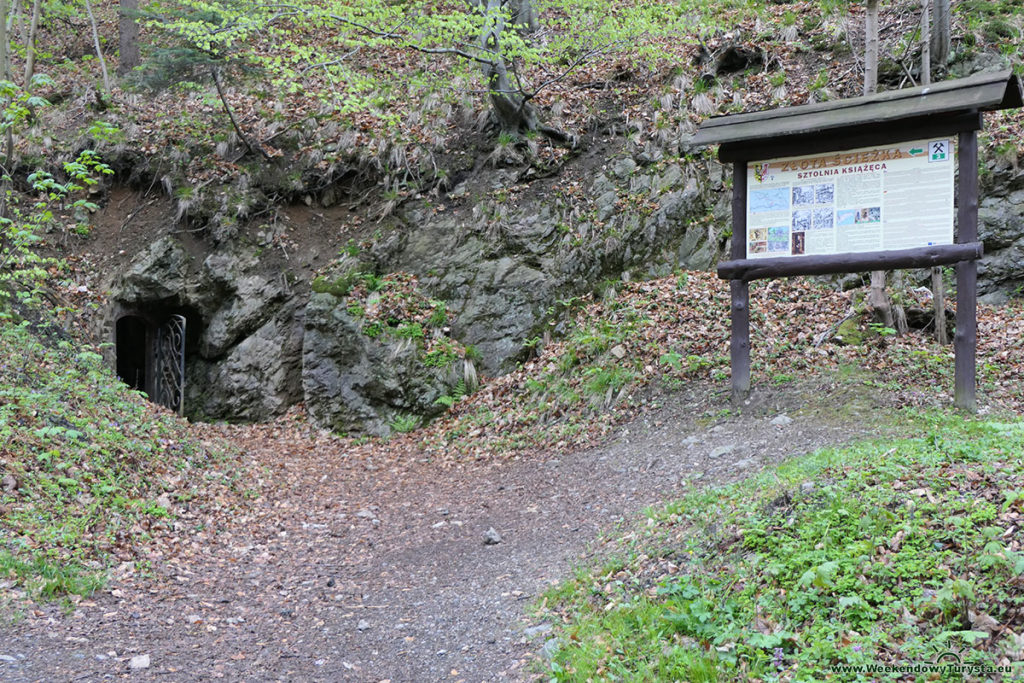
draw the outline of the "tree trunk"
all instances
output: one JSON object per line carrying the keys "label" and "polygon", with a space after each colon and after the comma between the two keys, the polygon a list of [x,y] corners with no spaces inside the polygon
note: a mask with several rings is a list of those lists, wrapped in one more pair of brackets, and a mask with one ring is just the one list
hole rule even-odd
{"label": "tree trunk", "polygon": [[[573,136],[561,130],[540,123],[536,110],[520,87],[512,85],[508,66],[501,52],[501,36],[506,27],[502,10],[504,0],[471,0],[482,12],[484,20],[479,43],[484,52],[479,61],[488,86],[492,117],[502,132],[517,134],[533,131],[539,132],[555,143],[572,146],[576,143]],[[526,12],[536,19],[531,0],[511,0],[515,3],[514,12]]]}
{"label": "tree trunk", "polygon": [[[878,0],[867,0],[867,10],[865,24],[865,68],[864,91],[865,96],[877,92],[878,61]],[[873,271],[871,275],[868,303],[874,310],[875,319],[889,328],[894,328],[894,322],[891,304],[885,289],[886,271]]]}
{"label": "tree trunk", "polygon": [[951,46],[951,15],[950,0],[934,0],[934,29],[931,34],[930,47],[932,62],[940,68],[945,68],[948,62]]}
{"label": "tree trunk", "polygon": [[885,288],[886,275],[886,271],[873,271],[871,274],[871,281],[868,299],[868,304],[873,308],[875,320],[888,328],[894,328],[894,321],[891,304]]}
{"label": "tree trunk", "polygon": [[[945,312],[945,294],[942,267],[931,267],[931,285],[933,302],[935,337],[938,342],[944,345],[949,343]],[[932,38],[930,34],[931,22],[930,16],[931,0],[922,0],[922,13],[921,36],[922,49],[921,84],[927,85],[931,84],[931,46]],[[948,40],[948,0],[937,0],[938,4],[946,3],[947,38]]]}
{"label": "tree trunk", "polygon": [[138,10],[138,0],[120,0],[120,9],[118,26],[119,32],[119,60],[116,73],[121,78],[140,65],[141,59],[138,41],[139,37],[139,26],[133,13]]}
{"label": "tree trunk", "polygon": [[945,305],[945,294],[943,274],[942,268],[934,266],[931,270],[931,284],[933,296],[933,302],[935,318],[935,333],[936,339],[939,343],[944,345],[950,342],[946,324]]}
{"label": "tree trunk", "polygon": [[[8,8],[8,0],[0,0],[0,78],[10,81],[9,44],[9,37],[7,28]],[[6,148],[4,161],[5,169],[5,178],[11,174],[14,166],[14,149],[13,126],[7,126],[5,138]],[[8,182],[6,179],[0,189],[5,194],[8,187]],[[2,103],[5,108],[10,102],[6,97]]]}
{"label": "tree trunk", "polygon": [[106,63],[99,38],[97,22],[93,13],[90,0],[85,0],[85,5],[91,24],[95,50],[100,63],[104,86],[104,92],[110,92],[110,81]]}
{"label": "tree trunk", "polygon": [[922,0],[921,35],[921,44],[922,54],[921,58],[920,85],[929,85],[931,81],[930,18],[930,0]]}
{"label": "tree trunk", "polygon": [[[891,301],[892,307],[893,326],[899,336],[905,335],[909,330],[909,326],[905,309],[899,297],[895,301]],[[904,275],[902,270],[897,270],[893,272],[893,284],[894,290],[899,295],[904,291]]]}
{"label": "tree trunk", "polygon": [[539,129],[536,111],[518,89],[513,89],[509,77],[508,68],[501,52],[501,35],[505,28],[505,23],[501,0],[481,0],[484,17],[484,23],[480,41],[487,60],[482,65],[483,74],[487,82],[492,111],[497,122],[503,132],[519,133]]}
{"label": "tree trunk", "polygon": [[41,0],[34,0],[31,19],[28,25],[28,33],[25,41],[26,47],[25,80],[26,87],[30,83],[34,74],[37,35],[41,9]]}
{"label": "tree trunk", "polygon": [[21,0],[14,0],[6,25],[6,29],[9,36],[15,34],[17,25],[20,19],[22,4]]}
{"label": "tree trunk", "polygon": [[539,27],[539,23],[537,13],[532,0],[508,0],[513,25],[519,30],[525,33],[534,33]]}
{"label": "tree trunk", "polygon": [[0,0],[0,77],[4,80],[10,80],[9,49],[9,40],[7,26],[7,22],[9,10],[7,0]]}
{"label": "tree trunk", "polygon": [[867,0],[867,10],[865,22],[865,67],[864,90],[865,96],[877,92],[878,69],[878,0]]}

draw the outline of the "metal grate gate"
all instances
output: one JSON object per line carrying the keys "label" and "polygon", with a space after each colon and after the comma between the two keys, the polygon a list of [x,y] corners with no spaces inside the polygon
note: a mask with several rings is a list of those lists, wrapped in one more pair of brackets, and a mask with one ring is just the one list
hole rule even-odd
{"label": "metal grate gate", "polygon": [[185,381],[184,370],[186,317],[179,315],[172,315],[157,330],[155,355],[155,402],[182,415],[184,407],[184,385]]}

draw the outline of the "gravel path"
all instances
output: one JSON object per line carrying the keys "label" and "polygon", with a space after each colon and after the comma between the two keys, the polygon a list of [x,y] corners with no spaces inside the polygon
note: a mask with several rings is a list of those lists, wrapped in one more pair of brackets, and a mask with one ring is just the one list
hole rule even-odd
{"label": "gravel path", "polygon": [[[744,476],[786,457],[865,435],[873,412],[888,408],[861,387],[805,382],[757,394],[738,417],[722,395],[696,389],[662,400],[663,407],[621,428],[611,442],[592,450],[555,456],[449,466],[396,460],[357,461],[335,452],[280,453],[271,442],[259,456],[271,467],[290,467],[306,473],[300,484],[266,499],[261,521],[225,533],[190,557],[161,563],[152,579],[116,579],[102,592],[78,603],[69,615],[53,602],[6,616],[0,641],[0,679],[7,681],[94,681],[125,677],[138,680],[431,681],[530,680],[546,627],[530,622],[526,609],[547,587],[569,573],[573,565],[601,551],[601,533],[638,519],[644,507],[680,494],[692,486],[715,484]],[[493,528],[501,542],[485,544],[485,534]]]}

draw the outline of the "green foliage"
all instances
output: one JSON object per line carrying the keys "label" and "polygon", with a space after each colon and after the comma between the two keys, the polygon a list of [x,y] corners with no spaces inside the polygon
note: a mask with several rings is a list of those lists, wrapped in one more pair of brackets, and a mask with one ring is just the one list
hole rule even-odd
{"label": "green foliage", "polygon": [[462,398],[468,395],[467,387],[464,380],[460,380],[452,390],[450,394],[439,397],[435,402],[437,405],[441,405],[449,409]]}
{"label": "green foliage", "polygon": [[411,323],[403,323],[393,330],[395,336],[399,338],[409,339],[421,341],[424,339],[424,333],[423,326],[419,323],[413,322]]}
{"label": "green foliage", "polygon": [[479,363],[483,361],[483,353],[474,345],[466,345],[464,349],[464,357],[468,360],[475,363]]}
{"label": "green foliage", "polygon": [[711,680],[863,680],[832,668],[847,665],[933,663],[936,651],[958,650],[965,665],[995,667],[1004,649],[1017,647],[997,630],[979,630],[975,614],[984,614],[998,624],[1012,623],[1022,600],[1012,587],[1024,573],[1024,553],[1009,547],[1006,510],[1020,510],[1024,465],[1016,455],[1024,449],[1024,423],[971,422],[952,416],[906,413],[900,423],[918,437],[823,451],[796,459],[759,477],[713,491],[695,493],[652,514],[647,533],[629,547],[631,560],[614,568],[589,569],[547,595],[547,604],[561,615],[560,648],[550,665],[551,680],[585,680],[612,671],[619,679],[692,680],[710,670]]}
{"label": "green foliage", "polygon": [[442,301],[432,301],[433,310],[425,324],[431,327],[438,328],[445,326],[448,322],[447,305]]}
{"label": "green foliage", "polygon": [[1018,29],[1011,23],[1005,19],[1001,18],[995,18],[985,23],[982,30],[983,36],[987,41],[998,44],[1007,39],[1013,39],[1018,37]]}
{"label": "green foliage", "polygon": [[898,333],[896,330],[881,323],[873,322],[869,322],[867,325],[870,330],[876,334],[883,337],[889,337],[894,336]]}
{"label": "green foliage", "polygon": [[[0,471],[18,484],[0,492],[0,508],[5,509],[0,537],[0,580],[12,579],[45,598],[70,593],[86,595],[103,585],[104,570],[115,560],[111,549],[128,538],[137,546],[169,524],[170,511],[155,501],[172,487],[168,482],[174,475],[196,482],[193,487],[177,485],[174,496],[198,495],[208,479],[229,486],[229,478],[217,473],[217,467],[228,454],[211,443],[200,446],[187,432],[185,423],[157,408],[114,378],[100,355],[59,339],[56,329],[44,323],[33,325],[0,320],[0,444]],[[233,476],[244,477],[245,469],[232,463]]]}
{"label": "green foliage", "polygon": [[371,272],[367,272],[359,268],[354,268],[332,280],[322,276],[317,276],[311,284],[312,291],[316,293],[327,293],[339,298],[347,296],[357,284],[363,284],[369,292],[379,292],[386,284],[383,278]]}
{"label": "green foliage", "polygon": [[620,391],[634,379],[634,373],[629,369],[619,365],[588,368],[584,374],[586,378],[584,389],[587,395],[597,398],[612,395]]}
{"label": "green foliage", "polygon": [[[660,56],[656,39],[677,34],[698,15],[714,12],[701,3],[687,2],[677,7],[650,0],[619,6],[588,0],[562,0],[555,12],[544,12],[546,40],[530,40],[528,35],[512,30],[502,31],[497,42],[485,47],[479,41],[498,16],[481,6],[376,0],[358,2],[301,0],[290,4],[241,2],[237,0],[153,2],[140,16],[144,26],[165,36],[143,72],[148,85],[165,86],[180,79],[197,80],[215,64],[261,74],[280,94],[316,90],[334,110],[346,116],[370,112],[396,129],[400,117],[392,105],[405,89],[450,93],[453,70],[462,80],[482,64],[500,62],[516,72],[515,86],[530,96],[551,85],[549,74],[572,69],[590,53],[621,51],[653,65]],[[397,48],[405,50],[410,61],[459,60],[462,68],[443,70],[426,68],[406,83],[391,82],[388,60],[365,60],[366,55]],[[499,10],[506,27],[515,23],[508,4]],[[529,73],[547,74],[537,82],[529,82]],[[324,78],[333,87],[321,88]],[[312,39],[329,34],[329,40]]]}
{"label": "green foliage", "polygon": [[242,44],[267,22],[267,15],[260,11],[261,6],[234,0],[217,0],[213,2],[151,2],[136,14],[136,19],[144,26],[164,33],[175,40],[171,42],[158,41],[142,66],[131,77],[144,88],[158,90],[174,85],[203,82],[210,78],[211,70],[231,61],[233,66],[254,67],[245,60],[231,60],[236,45]]}
{"label": "green foliage", "polygon": [[413,415],[397,415],[389,424],[390,428],[395,432],[400,433],[407,433],[415,430],[420,425],[420,417]]}
{"label": "green foliage", "polygon": [[458,351],[454,343],[449,339],[443,338],[433,343],[431,349],[424,355],[423,362],[428,367],[436,367],[441,368],[448,367],[459,359]]}
{"label": "green foliage", "polygon": [[[70,212],[78,220],[78,233],[88,232],[88,215],[99,207],[82,196],[84,190],[98,182],[98,177],[112,174],[113,170],[92,150],[82,150],[74,161],[64,162],[63,169],[66,180],[62,182],[46,171],[38,170],[27,175],[26,181],[36,195],[35,201],[24,207],[22,197],[12,189],[12,179],[6,175],[1,179],[3,196],[0,205],[0,317],[10,317],[13,302],[33,307],[38,305],[50,271],[58,269],[60,264],[56,259],[39,255],[35,249],[41,241],[41,232],[56,225],[54,210]],[[48,106],[46,101],[8,81],[0,81],[0,95],[7,103],[0,118],[0,132],[13,136],[27,121],[33,108]],[[46,76],[40,74],[33,78],[31,88],[53,84]]]}
{"label": "green foliage", "polygon": [[808,86],[809,90],[815,91],[819,91],[823,89],[827,86],[829,77],[827,68],[822,68],[818,73],[815,78]]}

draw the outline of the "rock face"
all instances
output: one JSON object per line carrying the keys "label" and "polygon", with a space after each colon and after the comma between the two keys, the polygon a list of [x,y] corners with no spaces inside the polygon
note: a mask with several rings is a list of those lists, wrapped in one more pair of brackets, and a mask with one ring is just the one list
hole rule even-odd
{"label": "rock face", "polygon": [[151,245],[137,257],[124,275],[115,284],[111,297],[116,304],[114,318],[127,313],[157,318],[168,313],[182,313],[187,320],[185,399],[186,414],[205,419],[262,420],[274,416],[301,399],[302,305],[292,298],[280,276],[268,271],[253,254],[239,247],[226,246],[200,261],[176,237],[166,236]]}
{"label": "rock face", "polygon": [[541,333],[549,319],[548,310],[558,301],[593,291],[601,281],[666,275],[676,268],[706,269],[714,264],[724,245],[718,231],[725,221],[727,205],[721,165],[705,161],[688,171],[673,163],[660,170],[640,166],[626,156],[596,175],[579,200],[568,198],[523,203],[515,210],[486,195],[513,181],[499,176],[472,191],[457,187],[455,192],[471,196],[472,215],[430,215],[421,207],[413,207],[405,213],[410,229],[405,242],[387,262],[391,266],[418,274],[427,291],[445,300],[456,313],[453,336],[481,350],[483,369],[492,375],[509,369],[523,352],[523,342]]}
{"label": "rock face", "polygon": [[210,358],[201,355],[190,364],[186,403],[188,413],[199,417],[251,421],[259,421],[282,413],[302,397],[300,377],[303,332],[302,327],[302,307],[292,302],[278,310],[276,315],[228,350],[221,356]]}
{"label": "rock face", "polygon": [[[482,169],[452,193],[445,213],[421,201],[408,204],[401,217],[402,227],[378,239],[359,267],[380,275],[398,271],[414,273],[424,294],[446,303],[450,329],[431,331],[477,347],[480,369],[494,375],[514,366],[527,340],[558,328],[557,303],[593,291],[601,282],[669,274],[675,268],[710,268],[724,245],[716,227],[726,224],[728,198],[720,165],[702,160],[689,169],[673,163],[656,167],[626,156],[611,161],[573,193],[539,193],[510,204],[502,193],[517,182],[516,171]],[[302,400],[318,424],[337,431],[383,433],[442,412],[437,400],[452,391],[463,373],[463,358],[424,362],[430,340],[403,338],[387,325],[368,335],[368,319],[342,292],[309,293],[309,283],[288,284],[279,269],[236,239],[194,244],[167,235],[139,254],[113,287],[114,315],[145,310],[186,315],[190,332],[186,356],[186,414],[197,418],[256,421],[270,418]]]}
{"label": "rock face", "polygon": [[[452,338],[477,349],[481,371],[495,375],[512,367],[525,352],[524,341],[560,331],[559,304],[599,289],[606,282],[668,275],[674,270],[711,268],[726,248],[730,196],[723,167],[709,160],[654,164],[643,155],[617,158],[596,169],[585,182],[567,189],[555,184],[531,186],[513,203],[506,192],[517,184],[517,171],[482,169],[442,199],[444,211],[422,199],[404,206],[398,228],[381,236],[342,277],[350,280],[361,273],[377,277],[401,271],[416,275],[421,298],[445,302],[444,325],[419,338],[398,333],[397,323],[370,323],[368,298],[354,303],[343,288],[310,294],[310,283],[287,281],[279,264],[237,240],[195,244],[168,235],[141,252],[115,283],[111,297],[117,304],[112,317],[144,309],[183,313],[189,319],[185,413],[198,418],[258,421],[280,414],[301,400],[319,425],[338,431],[383,434],[442,412],[438,399],[452,394],[463,373],[462,357],[439,354],[427,359],[433,344]],[[1024,173],[990,162],[980,212],[980,235],[987,253],[979,268],[981,293],[991,295],[1024,287]]]}
{"label": "rock face", "polygon": [[979,292],[991,301],[1005,300],[1007,295],[1021,292],[1024,287],[1024,172],[1005,167],[1000,168],[996,163],[988,162],[989,176],[979,208],[979,237],[984,244],[985,254],[979,264]]}
{"label": "rock face", "polygon": [[453,358],[440,366],[428,364],[418,339],[397,336],[384,329],[372,337],[364,327],[364,319],[348,311],[345,300],[328,293],[313,293],[305,310],[305,334],[302,355],[302,387],[310,415],[320,425],[337,432],[367,432],[383,436],[398,428],[411,427],[418,419],[435,417],[445,409],[437,400],[448,393],[462,377],[457,371],[463,361]]}

